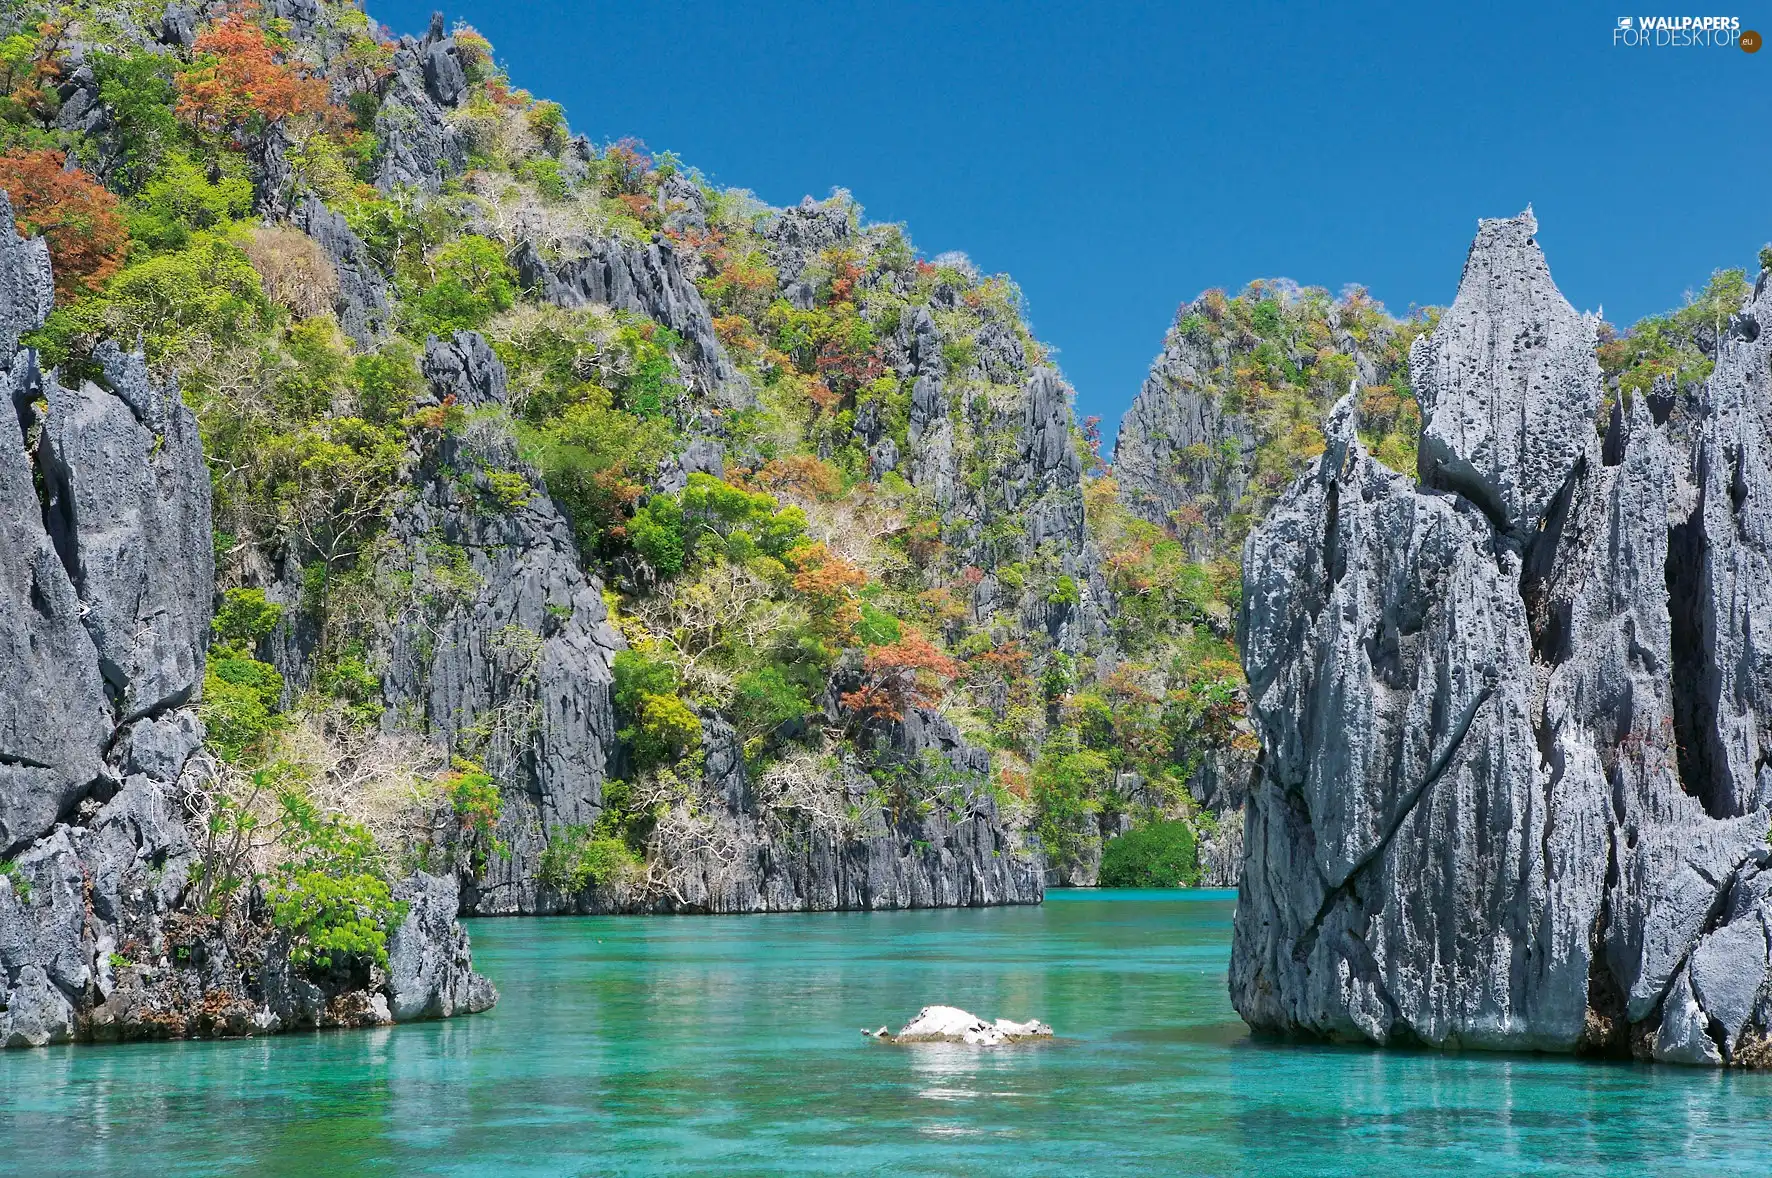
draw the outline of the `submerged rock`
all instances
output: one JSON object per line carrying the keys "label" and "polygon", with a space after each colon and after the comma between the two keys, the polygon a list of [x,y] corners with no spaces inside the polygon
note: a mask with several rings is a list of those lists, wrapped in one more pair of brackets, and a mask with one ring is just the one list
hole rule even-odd
{"label": "submerged rock", "polygon": [[1743,1063],[1760,1057],[1772,1014],[1766,933],[1772,771],[1763,767],[1772,685],[1747,633],[1772,580],[1772,474],[1764,465],[1772,419],[1762,321],[1772,314],[1764,276],[1724,342],[1689,445],[1652,415],[1644,397],[1615,412],[1605,445],[1591,425],[1602,397],[1591,321],[1575,314],[1550,282],[1529,216],[1481,225],[1453,310],[1415,351],[1425,414],[1421,488],[1372,460],[1356,437],[1352,396],[1332,413],[1324,457],[1289,490],[1244,548],[1243,656],[1264,756],[1249,808],[1230,975],[1232,1002],[1253,1028],[1393,1044],[1634,1054],[1687,1063]]}
{"label": "submerged rock", "polygon": [[923,1043],[936,1042],[959,1043],[976,1046],[996,1046],[1038,1038],[1050,1038],[1053,1033],[1050,1027],[1036,1019],[1021,1022],[1000,1018],[990,1021],[953,1006],[935,1005],[924,1008],[895,1035],[888,1035],[884,1027],[874,1032],[863,1032],[871,1037],[892,1043]]}

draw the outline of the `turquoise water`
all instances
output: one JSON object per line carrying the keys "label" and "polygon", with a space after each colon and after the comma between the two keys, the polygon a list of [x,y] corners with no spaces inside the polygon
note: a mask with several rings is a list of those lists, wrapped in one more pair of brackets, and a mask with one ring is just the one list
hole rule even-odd
{"label": "turquoise water", "polygon": [[[1772,1078],[1532,1057],[1444,1056],[1252,1041],[1229,1007],[1224,988],[1232,903],[1229,893],[1059,893],[1040,908],[725,918],[591,918],[472,921],[476,959],[503,991],[495,1012],[452,1022],[219,1043],[144,1044],[0,1053],[0,1173],[541,1174],[1408,1174],[1766,1173],[1772,1166]],[[1062,1041],[992,1050],[873,1045],[857,1029],[899,1022],[936,1000],[990,1016],[1043,1017]]]}

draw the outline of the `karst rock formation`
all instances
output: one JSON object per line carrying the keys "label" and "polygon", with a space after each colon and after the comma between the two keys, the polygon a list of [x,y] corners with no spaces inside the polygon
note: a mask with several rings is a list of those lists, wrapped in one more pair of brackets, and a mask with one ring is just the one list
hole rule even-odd
{"label": "karst rock formation", "polygon": [[0,388],[7,392],[0,434],[0,1047],[70,1041],[252,1034],[317,1026],[366,1025],[482,1010],[497,1000],[492,984],[473,970],[454,879],[414,874],[394,886],[407,911],[390,933],[387,967],[310,979],[291,967],[288,942],[249,921],[236,937],[191,901],[202,858],[187,809],[216,772],[198,712],[215,588],[210,482],[195,417],[174,388],[153,381],[140,355],[100,344],[97,378],[64,384],[19,338],[42,325],[54,302],[50,259],[43,242],[16,234],[12,203],[0,192]]}
{"label": "karst rock formation", "polygon": [[1759,648],[1772,611],[1772,395],[1762,323],[1772,319],[1765,275],[1719,342],[1713,376],[1688,414],[1658,392],[1620,400],[1599,431],[1604,391],[1594,352],[1597,319],[1577,314],[1553,285],[1529,213],[1481,223],[1453,306],[1409,358],[1423,415],[1419,484],[1378,464],[1358,441],[1352,395],[1331,414],[1323,458],[1290,489],[1245,545],[1242,640],[1263,767],[1247,811],[1246,852],[1229,979],[1234,1006],[1255,1029],[1376,1043],[1616,1054],[1700,1065],[1768,1063],[1772,765],[1772,658]]}

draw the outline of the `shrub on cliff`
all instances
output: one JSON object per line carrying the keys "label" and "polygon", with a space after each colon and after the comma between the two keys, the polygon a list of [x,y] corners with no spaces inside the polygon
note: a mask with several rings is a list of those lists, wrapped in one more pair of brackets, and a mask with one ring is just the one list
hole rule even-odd
{"label": "shrub on cliff", "polygon": [[1149,822],[1108,841],[1103,848],[1099,877],[1099,886],[1117,888],[1164,888],[1196,885],[1200,875],[1196,839],[1192,826],[1185,820]]}
{"label": "shrub on cliff", "polygon": [[284,683],[276,669],[252,656],[253,647],[272,632],[281,617],[281,608],[266,601],[263,590],[229,589],[213,622],[215,641],[209,653],[199,711],[204,721],[207,743],[225,763],[247,767],[265,759],[280,722],[278,715]]}
{"label": "shrub on cliff", "polygon": [[339,815],[322,813],[300,789],[286,788],[278,796],[281,826],[279,837],[284,855],[266,881],[265,892],[276,926],[291,937],[291,960],[299,967],[331,968],[337,955],[361,955],[386,968],[388,934],[404,915],[404,905],[393,900],[377,846],[366,828]]}

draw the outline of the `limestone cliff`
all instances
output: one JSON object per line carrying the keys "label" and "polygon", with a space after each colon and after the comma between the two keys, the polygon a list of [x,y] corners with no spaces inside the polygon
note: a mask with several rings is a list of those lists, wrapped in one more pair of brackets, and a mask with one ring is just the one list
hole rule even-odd
{"label": "limestone cliff", "polygon": [[[702,721],[702,772],[683,781],[649,832],[645,876],[574,885],[549,873],[549,845],[594,825],[605,810],[604,787],[628,767],[611,696],[613,654],[628,643],[609,623],[601,582],[582,571],[569,526],[552,500],[540,493],[512,511],[487,511],[486,468],[521,466],[506,426],[509,407],[504,366],[478,333],[462,333],[447,341],[432,340],[425,358],[429,405],[449,401],[481,416],[481,424],[413,456],[415,494],[396,516],[397,572],[410,587],[387,634],[386,723],[393,729],[420,721],[440,746],[474,752],[504,786],[493,855],[455,839],[447,806],[435,820],[463,883],[463,911],[485,914],[630,911],[734,912],[955,906],[1033,902],[1041,895],[1039,871],[1002,826],[990,796],[961,790],[954,810],[893,816],[869,796],[878,786],[859,763],[829,769],[804,758],[761,774],[749,766],[730,725],[710,709]],[[914,767],[928,750],[970,779],[983,779],[990,763],[937,714],[918,708],[884,734],[899,763]],[[827,697],[828,722],[841,724],[840,690]]]}
{"label": "limestone cliff", "polygon": [[20,1046],[62,1041],[261,1033],[299,1027],[372,1023],[484,1009],[496,999],[489,984],[472,970],[465,935],[454,922],[454,881],[414,877],[402,889],[444,893],[438,904],[416,904],[394,933],[391,972],[357,963],[314,978],[292,965],[288,939],[273,929],[262,895],[231,925],[196,904],[206,800],[216,764],[201,749],[204,729],[195,707],[202,689],[214,594],[210,480],[194,416],[173,388],[152,380],[141,357],[103,343],[95,353],[100,375],[68,388],[18,341],[50,312],[53,288],[43,244],[18,238],[7,196],[0,192],[0,372],[11,385],[0,455],[0,854],[0,1046]]}
{"label": "limestone cliff", "polygon": [[1481,225],[1452,308],[1410,356],[1423,415],[1420,486],[1376,463],[1359,439],[1351,396],[1330,417],[1328,449],[1249,538],[1244,552],[1243,655],[1262,751],[1261,778],[1248,806],[1247,847],[1230,970],[1233,1004],[1254,1028],[1381,1043],[1629,1054],[1677,1062],[1758,1065],[1767,1061],[1767,780],[1759,761],[1768,689],[1749,635],[1767,559],[1767,345],[1759,325],[1772,311],[1764,275],[1726,334],[1693,420],[1671,429],[1667,401],[1640,395],[1614,409],[1604,439],[1591,426],[1603,396],[1593,320],[1574,313],[1549,279],[1531,213]]}

